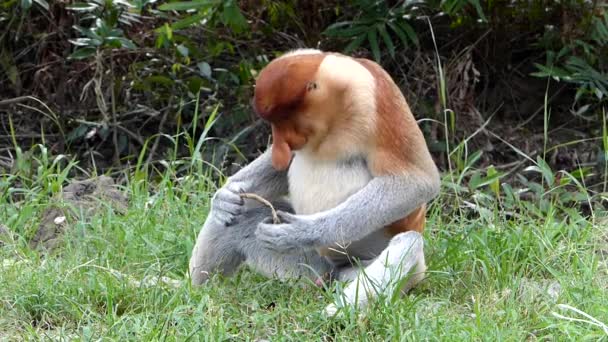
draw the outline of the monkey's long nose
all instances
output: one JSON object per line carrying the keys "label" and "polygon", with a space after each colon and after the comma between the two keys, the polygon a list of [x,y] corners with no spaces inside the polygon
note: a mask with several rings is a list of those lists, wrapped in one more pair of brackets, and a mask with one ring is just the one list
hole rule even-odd
{"label": "monkey's long nose", "polygon": [[277,170],[282,171],[287,169],[291,160],[292,152],[290,147],[282,130],[278,129],[276,125],[272,124],[273,145],[272,150],[272,163],[273,167]]}

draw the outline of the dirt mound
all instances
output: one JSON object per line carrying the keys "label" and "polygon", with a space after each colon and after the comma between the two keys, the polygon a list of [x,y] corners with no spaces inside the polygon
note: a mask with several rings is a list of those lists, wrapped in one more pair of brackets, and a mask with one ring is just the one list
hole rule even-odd
{"label": "dirt mound", "polygon": [[31,248],[42,248],[48,250],[52,250],[58,246],[61,240],[62,234],[69,229],[71,223],[79,219],[91,217],[101,210],[109,206],[117,213],[124,213],[128,204],[128,199],[126,195],[117,188],[112,178],[106,176],[102,176],[97,178],[79,181],[74,181],[64,188],[62,192],[57,195],[53,202],[58,203],[47,208],[44,212],[40,223],[36,233],[30,242]]}

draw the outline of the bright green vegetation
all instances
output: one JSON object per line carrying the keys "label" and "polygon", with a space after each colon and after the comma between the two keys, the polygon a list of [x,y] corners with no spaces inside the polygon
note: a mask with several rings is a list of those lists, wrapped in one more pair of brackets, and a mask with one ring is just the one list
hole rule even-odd
{"label": "bright green vegetation", "polygon": [[[0,0],[0,340],[82,340],[149,341],[219,340],[326,341],[359,340],[523,341],[608,341],[608,62],[608,6],[601,1],[505,2],[471,0],[418,1],[213,1],[85,0],[77,2],[38,0]],[[231,164],[250,160],[267,144],[269,132],[252,113],[250,104],[255,77],[271,58],[296,47],[318,47],[378,60],[404,92],[444,176],[442,194],[430,204],[425,235],[428,278],[411,293],[388,304],[378,301],[362,319],[349,312],[340,319],[325,319],[320,313],[335,295],[304,282],[265,279],[244,268],[230,279],[215,278],[204,287],[191,288],[186,273],[193,242],[207,215],[209,200],[217,188],[216,171],[231,172]],[[80,209],[64,223],[67,228],[55,250],[46,254],[30,246],[48,208],[62,203],[55,198],[75,178],[90,174],[110,174],[130,198],[126,209],[118,214],[105,200],[93,216]],[[142,284],[140,280],[167,277],[174,282]]]}
{"label": "bright green vegetation", "polygon": [[[245,269],[230,279],[216,278],[203,288],[192,288],[185,277],[189,255],[196,235],[205,219],[212,189],[205,177],[189,176],[178,179],[167,176],[154,188],[134,182],[124,189],[130,194],[130,206],[124,215],[115,214],[109,208],[90,218],[83,218],[72,224],[63,244],[53,253],[46,257],[28,248],[27,242],[49,200],[34,185],[25,192],[25,200],[10,204],[5,194],[0,212],[0,220],[17,233],[17,238],[0,249],[2,264],[0,275],[0,336],[3,340],[54,338],[92,340],[253,340],[257,339],[286,340],[595,340],[608,338],[607,326],[594,325],[591,319],[559,306],[568,305],[608,324],[608,278],[606,260],[606,225],[599,217],[586,219],[578,211],[566,208],[559,199],[563,194],[557,186],[536,204],[501,196],[500,203],[479,190],[467,199],[455,198],[450,186],[444,186],[444,193],[431,206],[426,237],[429,277],[423,284],[408,295],[389,305],[375,305],[365,319],[356,319],[353,315],[337,320],[324,319],[320,313],[332,296],[317,288],[265,279]],[[139,279],[149,276],[168,276],[181,282],[177,287],[162,283],[146,286],[120,278],[115,271]],[[571,321],[556,317],[555,313],[586,321]],[[466,203],[476,203],[478,210],[466,209]]]}

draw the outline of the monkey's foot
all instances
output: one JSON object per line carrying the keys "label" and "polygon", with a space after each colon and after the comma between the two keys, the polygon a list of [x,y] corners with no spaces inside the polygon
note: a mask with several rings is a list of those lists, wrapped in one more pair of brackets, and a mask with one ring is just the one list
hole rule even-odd
{"label": "monkey's foot", "polygon": [[322,287],[327,286],[325,287],[330,288],[333,281],[335,277],[334,276],[334,271],[332,270],[328,272],[325,272],[322,276],[317,278],[314,282],[317,287]]}
{"label": "monkey's foot", "polygon": [[329,304],[331,305],[326,306],[323,312],[324,316],[329,317],[334,316],[338,310],[338,308],[333,304]]}

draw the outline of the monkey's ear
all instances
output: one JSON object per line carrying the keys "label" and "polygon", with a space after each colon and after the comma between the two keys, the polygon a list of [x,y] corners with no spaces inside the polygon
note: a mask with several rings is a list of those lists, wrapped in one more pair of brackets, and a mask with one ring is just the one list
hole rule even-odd
{"label": "monkey's ear", "polygon": [[282,130],[277,128],[276,125],[272,124],[273,145],[272,150],[272,164],[275,169],[279,171],[286,170],[289,166],[291,160],[292,154],[291,149]]}

